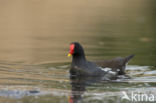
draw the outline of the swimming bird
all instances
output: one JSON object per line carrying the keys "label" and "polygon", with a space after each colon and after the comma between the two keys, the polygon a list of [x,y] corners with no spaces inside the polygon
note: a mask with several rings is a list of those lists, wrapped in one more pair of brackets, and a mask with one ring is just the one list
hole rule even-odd
{"label": "swimming bird", "polygon": [[76,42],[72,42],[70,45],[70,49],[68,55],[68,57],[72,56],[72,61],[70,70],[70,74],[73,76],[90,76],[101,77],[101,80],[110,80],[117,79],[118,74],[119,75],[121,75],[125,74],[125,69],[126,63],[135,55],[131,55],[124,58],[120,58],[120,57],[110,60],[106,60],[93,62],[87,60],[85,54],[84,50],[80,43]]}

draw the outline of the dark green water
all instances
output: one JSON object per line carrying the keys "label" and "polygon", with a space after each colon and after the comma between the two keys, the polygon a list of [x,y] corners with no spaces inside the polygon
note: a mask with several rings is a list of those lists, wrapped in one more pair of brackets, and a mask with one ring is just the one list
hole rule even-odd
{"label": "dark green water", "polygon": [[[64,1],[47,0],[43,1],[31,0],[22,0],[11,1],[1,0],[0,3],[0,103],[68,103],[68,97],[72,96],[71,83],[68,72],[70,66],[71,58],[67,58],[70,42],[77,41],[81,43],[84,47],[88,60],[94,61],[95,60],[110,59],[119,56],[126,56],[130,54],[135,54],[136,56],[128,64],[126,71],[133,79],[127,80],[121,80],[116,83],[93,83],[92,85],[84,87],[86,91],[76,92],[76,96],[83,96],[79,99],[86,103],[133,103],[133,101],[120,99],[123,95],[123,91],[127,93],[130,98],[132,92],[146,94],[150,95],[151,94],[155,95],[155,102],[156,100],[156,49],[156,32],[155,25],[156,27],[155,18],[156,17],[155,10],[155,0],[121,0],[117,1],[109,0],[102,0],[94,1],[84,0],[74,1],[70,0]],[[144,103],[150,103],[148,100]]]}

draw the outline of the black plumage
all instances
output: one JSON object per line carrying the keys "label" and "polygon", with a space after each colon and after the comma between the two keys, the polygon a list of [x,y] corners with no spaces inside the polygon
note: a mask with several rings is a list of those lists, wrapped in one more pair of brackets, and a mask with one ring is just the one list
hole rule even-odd
{"label": "black plumage", "polygon": [[[135,55],[131,55],[125,58],[117,58],[110,60],[105,60],[101,61],[91,62],[86,59],[84,50],[82,46],[77,42],[75,42],[71,43],[72,46],[70,48],[70,55],[72,55],[72,61],[71,65],[70,74],[73,76],[81,76],[79,75],[86,76],[90,76],[101,77],[102,80],[109,80],[116,79],[118,75],[126,74],[125,73],[125,69],[126,63]],[[105,70],[106,66],[107,67],[111,68],[111,70]]]}

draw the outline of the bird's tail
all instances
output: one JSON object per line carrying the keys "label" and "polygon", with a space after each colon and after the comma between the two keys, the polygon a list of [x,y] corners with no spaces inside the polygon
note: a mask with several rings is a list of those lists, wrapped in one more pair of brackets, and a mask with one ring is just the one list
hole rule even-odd
{"label": "bird's tail", "polygon": [[125,58],[125,63],[126,63],[136,55],[132,54],[126,57]]}

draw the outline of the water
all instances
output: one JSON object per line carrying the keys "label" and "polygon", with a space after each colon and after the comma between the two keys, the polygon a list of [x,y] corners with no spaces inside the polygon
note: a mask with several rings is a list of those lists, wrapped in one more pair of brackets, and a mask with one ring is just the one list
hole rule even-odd
{"label": "water", "polygon": [[[0,3],[0,74],[0,103],[67,103],[73,95],[76,95],[79,99],[85,103],[130,103],[133,101],[121,100],[122,95],[122,91],[124,91],[130,95],[132,91],[135,92],[141,92],[149,94],[156,94],[156,69],[155,65],[156,57],[156,49],[155,45],[156,41],[155,18],[155,0],[144,0],[132,1],[130,0],[126,1],[122,0],[116,1],[111,0],[107,1],[106,0],[94,1],[83,1],[85,0],[74,1],[70,0],[66,1],[55,1],[48,0],[44,1],[28,0],[22,0],[11,1],[1,0]],[[80,83],[80,87],[81,91],[73,92],[71,82],[68,71],[70,67],[71,58],[67,58],[67,54],[69,49],[69,44],[73,41],[79,41],[84,46],[88,61],[89,60],[95,60],[110,59],[117,56],[126,56],[130,54],[135,54],[136,56],[129,62],[126,71],[132,78],[128,80],[118,80],[117,82],[109,83],[106,82],[94,83],[90,85],[83,85],[84,82]]]}

